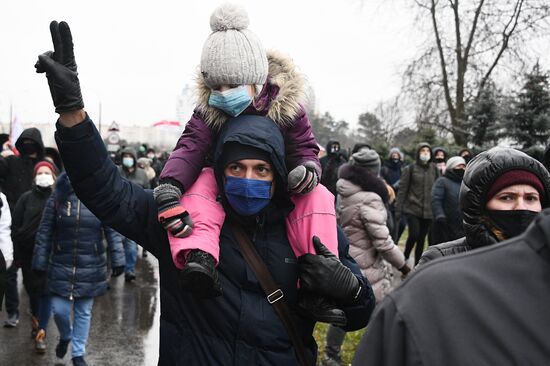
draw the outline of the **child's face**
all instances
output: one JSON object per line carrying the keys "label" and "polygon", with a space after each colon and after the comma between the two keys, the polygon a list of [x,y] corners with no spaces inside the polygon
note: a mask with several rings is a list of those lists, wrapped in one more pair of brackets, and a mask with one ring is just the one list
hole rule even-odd
{"label": "child's face", "polygon": [[[222,92],[226,91],[227,90],[235,88],[241,86],[239,85],[233,85],[223,84],[225,85],[221,85],[218,87],[213,89]],[[255,86],[253,85],[246,85],[246,88],[250,97],[253,98],[254,98],[256,94],[255,91]]]}

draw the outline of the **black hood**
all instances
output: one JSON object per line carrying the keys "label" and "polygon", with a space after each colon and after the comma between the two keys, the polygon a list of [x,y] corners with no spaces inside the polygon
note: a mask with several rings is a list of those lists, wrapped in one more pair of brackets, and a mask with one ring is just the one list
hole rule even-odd
{"label": "black hood", "polygon": [[23,139],[28,139],[33,141],[38,146],[37,161],[42,160],[44,153],[44,145],[42,140],[41,133],[37,128],[28,128],[23,131],[15,143],[15,147],[20,150]]}
{"label": "black hood", "polygon": [[67,199],[74,191],[70,181],[69,178],[66,173],[62,173],[62,174],[58,176],[55,187],[56,200],[59,203],[66,201]]}
{"label": "black hood", "polygon": [[216,178],[220,189],[222,201],[226,210],[232,211],[231,206],[227,203],[223,189],[223,175],[224,169],[222,156],[225,143],[236,143],[253,147],[266,152],[269,156],[274,169],[275,194],[271,202],[287,206],[291,204],[286,190],[287,184],[287,171],[285,163],[285,147],[283,137],[275,122],[266,117],[254,115],[242,115],[231,119],[225,122],[218,136],[214,152],[214,169]]}
{"label": "black hood", "polygon": [[326,151],[327,156],[336,155],[335,153],[331,153],[330,150],[331,145],[336,144],[338,144],[340,148],[338,153],[340,153],[341,149],[341,145],[340,145],[339,141],[335,140],[329,140],[326,146],[325,145]]}
{"label": "black hood", "polygon": [[524,170],[535,174],[543,184],[545,192],[545,196],[542,202],[542,208],[548,207],[550,195],[550,174],[541,163],[522,152],[511,148],[495,147],[478,155],[471,160],[467,167],[461,187],[459,199],[463,217],[467,243],[473,247],[478,247],[492,244],[498,242],[483,222],[485,218],[485,207],[489,190],[497,178],[508,171],[515,170]]}
{"label": "black hood", "polygon": [[445,162],[448,158],[448,154],[446,150],[444,148],[440,147],[435,147],[433,150],[433,155],[432,160],[436,158],[435,157],[437,154],[437,152],[441,151],[445,154],[444,155]]}

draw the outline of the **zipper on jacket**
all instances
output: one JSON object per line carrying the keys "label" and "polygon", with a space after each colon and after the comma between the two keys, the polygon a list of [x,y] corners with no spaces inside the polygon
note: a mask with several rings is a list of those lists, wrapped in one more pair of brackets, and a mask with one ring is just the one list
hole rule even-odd
{"label": "zipper on jacket", "polygon": [[73,296],[75,283],[76,279],[76,264],[77,248],[79,239],[80,211],[81,202],[78,199],[77,206],[76,223],[74,244],[73,249],[73,266],[72,275],[73,277],[71,285],[71,290],[69,298],[71,301],[75,298]]}

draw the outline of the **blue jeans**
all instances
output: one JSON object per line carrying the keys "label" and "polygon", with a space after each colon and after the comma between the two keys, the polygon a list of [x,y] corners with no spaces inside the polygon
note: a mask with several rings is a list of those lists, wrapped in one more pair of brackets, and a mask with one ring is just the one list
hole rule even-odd
{"label": "blue jeans", "polygon": [[[85,348],[88,337],[91,321],[93,301],[92,297],[77,298],[72,301],[66,298],[53,295],[51,297],[52,310],[55,322],[59,331],[61,340],[67,340],[72,342],[71,352],[73,357],[84,356],[85,352]],[[74,315],[73,323],[71,327],[71,306],[73,309]]]}
{"label": "blue jeans", "polygon": [[137,244],[129,238],[123,237],[122,242],[124,247],[126,264],[125,265],[125,273],[134,273],[137,260],[138,253],[137,248]]}

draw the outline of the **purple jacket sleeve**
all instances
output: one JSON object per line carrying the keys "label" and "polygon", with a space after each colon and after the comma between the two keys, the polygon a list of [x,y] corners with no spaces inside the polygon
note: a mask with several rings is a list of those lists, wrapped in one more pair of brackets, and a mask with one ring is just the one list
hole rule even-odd
{"label": "purple jacket sleeve", "polygon": [[190,188],[200,174],[213,141],[213,131],[205,123],[196,111],[190,120],[186,125],[184,131],[180,137],[175,148],[166,163],[164,168],[161,173],[160,178],[161,181],[169,181],[176,184],[182,191],[182,193]]}
{"label": "purple jacket sleeve", "polygon": [[317,142],[314,137],[311,125],[304,109],[302,109],[295,120],[293,125],[285,127],[281,130],[283,134],[285,142],[285,149],[287,169],[290,171],[299,165],[300,165],[307,161],[312,161],[316,163],[318,176],[321,177],[321,167],[318,156],[319,150]]}

